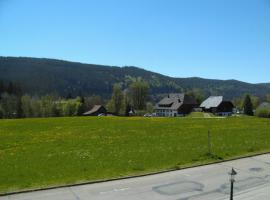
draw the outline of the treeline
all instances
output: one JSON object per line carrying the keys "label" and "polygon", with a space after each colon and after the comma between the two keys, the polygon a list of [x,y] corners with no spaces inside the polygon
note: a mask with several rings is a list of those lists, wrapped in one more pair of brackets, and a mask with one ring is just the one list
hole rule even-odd
{"label": "treeline", "polygon": [[10,82],[7,84],[5,84],[1,79],[0,82],[0,118],[18,118],[22,117],[21,102],[22,91],[19,85],[15,83],[11,82]]}
{"label": "treeline", "polygon": [[270,94],[266,94],[264,97],[260,97],[252,95],[246,94],[247,95],[243,95],[243,96],[238,98],[234,98],[232,101],[236,108],[240,110],[243,110],[244,104],[244,102],[248,95],[248,99],[249,97],[252,104],[254,110],[255,109],[262,103],[265,102],[270,102]]}
{"label": "treeline", "polygon": [[149,98],[149,84],[141,79],[137,79],[126,88],[122,88],[121,84],[114,84],[111,99],[107,100],[102,99],[102,97],[97,95],[87,96],[80,95],[76,97],[72,97],[72,94],[68,94],[65,98],[55,95],[35,96],[31,96],[27,94],[24,94],[19,85],[12,82],[6,84],[2,81],[0,81],[0,118],[4,118],[45,117],[77,116],[81,116],[85,112],[91,109],[95,105],[106,105],[108,111],[116,115],[129,115],[130,110],[143,111],[153,112],[153,107],[152,103],[148,102]]}
{"label": "treeline", "polygon": [[5,83],[0,80],[0,118],[12,118],[35,117],[49,117],[72,116],[78,116],[83,114],[87,109],[92,107],[96,104],[103,104],[103,101],[101,97],[95,95],[88,97],[79,96],[71,99],[71,94],[65,98],[55,95],[35,96],[31,96],[24,93],[18,84],[13,82]]}
{"label": "treeline", "polygon": [[[110,99],[104,99],[100,96],[96,95],[89,96],[85,96],[81,94],[77,96],[73,96],[73,94],[69,94],[65,97],[60,97],[54,94],[41,96],[32,96],[24,93],[18,83],[12,82],[4,82],[0,80],[0,118],[12,118],[35,117],[50,117],[73,116],[79,116],[90,109],[95,105],[105,105],[108,111],[116,115],[126,116],[130,115],[130,112],[136,111],[136,115],[141,115],[154,112],[154,106],[151,101],[149,93],[150,87],[147,82],[140,78],[136,78],[128,85],[124,85],[121,83],[113,84],[112,94]],[[258,107],[262,102],[270,102],[270,95],[266,95],[265,98],[261,98],[254,96],[246,95],[241,98],[234,99],[233,102],[236,108],[243,113],[249,115],[255,115],[261,117],[270,117],[270,106]],[[195,98],[199,104],[207,97],[201,89],[192,89],[194,90],[184,91]]]}
{"label": "treeline", "polygon": [[150,102],[149,101],[149,87],[148,83],[139,78],[129,85],[128,88],[123,89],[121,85],[122,84],[114,84],[111,98],[108,102],[107,107],[108,111],[117,115],[121,115],[128,116],[130,111],[132,111],[136,110],[137,115],[140,115],[140,111],[142,113],[149,112],[153,112],[154,108],[152,103]]}
{"label": "treeline", "polygon": [[242,110],[243,112],[243,114],[251,116],[255,115],[258,117],[263,117],[270,118],[270,95],[266,95],[265,98],[261,98],[254,96],[246,95],[241,98],[234,99],[233,103],[238,110]]}

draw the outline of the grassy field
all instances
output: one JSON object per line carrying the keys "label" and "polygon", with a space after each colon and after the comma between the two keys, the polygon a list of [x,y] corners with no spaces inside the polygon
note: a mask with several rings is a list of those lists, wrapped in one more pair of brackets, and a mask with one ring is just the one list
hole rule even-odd
{"label": "grassy field", "polygon": [[185,117],[196,118],[206,118],[215,117],[215,118],[220,116],[217,116],[211,113],[196,112],[193,112],[191,113]]}
{"label": "grassy field", "polygon": [[[251,117],[227,118],[223,119],[185,118],[149,118],[99,117],[75,117],[71,118],[24,119],[10,120],[0,120],[0,193],[25,189],[59,185],[111,178],[177,168],[210,162],[220,159],[226,159],[270,150],[270,120]],[[213,158],[207,155],[207,130],[212,132]]]}

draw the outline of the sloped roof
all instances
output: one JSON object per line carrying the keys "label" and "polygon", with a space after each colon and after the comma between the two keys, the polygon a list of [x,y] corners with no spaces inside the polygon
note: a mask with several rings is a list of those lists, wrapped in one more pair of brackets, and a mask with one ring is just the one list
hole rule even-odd
{"label": "sloped roof", "polygon": [[200,107],[208,109],[217,107],[221,104],[223,100],[223,96],[211,96],[209,97],[204,101],[201,103]]}
{"label": "sloped roof", "polygon": [[169,109],[176,110],[183,104],[196,104],[196,103],[195,99],[189,96],[184,94],[185,93],[171,93],[166,97],[161,100],[156,106],[156,109]]}
{"label": "sloped roof", "polygon": [[90,115],[98,111],[100,108],[105,108],[101,105],[94,105],[92,109],[91,110],[84,113],[82,114],[85,115]]}
{"label": "sloped roof", "polygon": [[264,102],[260,104],[257,109],[269,109],[270,107],[270,103],[266,102]]}

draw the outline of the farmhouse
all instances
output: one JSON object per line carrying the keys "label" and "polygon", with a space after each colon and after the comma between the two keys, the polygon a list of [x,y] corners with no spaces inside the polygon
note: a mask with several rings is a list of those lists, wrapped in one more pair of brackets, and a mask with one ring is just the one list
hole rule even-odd
{"label": "farmhouse", "polygon": [[155,108],[157,116],[171,116],[175,117],[178,116],[182,116],[190,113],[194,107],[195,108],[197,105],[197,103],[195,99],[191,96],[181,93],[172,93],[174,94],[170,94],[166,97],[156,104]]}
{"label": "farmhouse", "polygon": [[229,101],[225,101],[223,96],[211,96],[204,101],[202,103],[200,106],[204,112],[209,112],[213,113],[217,115],[222,115],[228,116],[226,115],[231,115],[234,107],[233,103]]}
{"label": "farmhouse", "polygon": [[104,106],[100,105],[94,105],[92,109],[91,110],[84,113],[82,114],[85,116],[98,116],[100,114],[106,114],[107,112],[106,108]]}

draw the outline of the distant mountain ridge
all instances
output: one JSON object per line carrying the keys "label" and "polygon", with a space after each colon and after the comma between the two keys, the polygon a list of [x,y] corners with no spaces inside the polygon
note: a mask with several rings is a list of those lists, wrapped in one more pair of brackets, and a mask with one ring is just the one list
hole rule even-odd
{"label": "distant mountain ridge", "polygon": [[75,96],[79,94],[88,95],[97,94],[109,99],[111,93],[113,84],[120,83],[125,87],[137,78],[140,77],[148,82],[151,88],[151,94],[154,100],[168,93],[175,92],[181,92],[194,89],[194,88],[202,90],[206,96],[213,95],[222,95],[229,99],[241,96],[246,93],[258,96],[264,96],[270,93],[270,83],[255,84],[247,83],[235,80],[223,80],[207,79],[195,77],[189,78],[175,78],[131,66],[122,67],[88,64],[53,59],[41,58],[15,57],[0,57],[0,80],[18,82],[22,87],[24,91],[32,95],[36,94],[41,95],[55,93],[65,97],[69,92]]}

